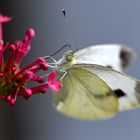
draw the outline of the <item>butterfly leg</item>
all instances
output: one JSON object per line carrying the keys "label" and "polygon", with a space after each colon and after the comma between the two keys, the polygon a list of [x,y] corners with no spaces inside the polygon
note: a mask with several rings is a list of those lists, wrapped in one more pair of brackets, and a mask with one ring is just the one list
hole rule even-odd
{"label": "butterfly leg", "polygon": [[60,79],[61,80],[66,76],[67,72],[63,70],[60,71],[65,73],[63,75]]}
{"label": "butterfly leg", "polygon": [[55,68],[57,67],[58,62],[51,56],[45,56],[41,58],[48,59],[50,58],[53,62],[51,63],[47,63],[49,67],[54,69]]}
{"label": "butterfly leg", "polygon": [[57,61],[51,56],[45,56],[41,58],[48,59],[50,58],[53,62],[57,63]]}

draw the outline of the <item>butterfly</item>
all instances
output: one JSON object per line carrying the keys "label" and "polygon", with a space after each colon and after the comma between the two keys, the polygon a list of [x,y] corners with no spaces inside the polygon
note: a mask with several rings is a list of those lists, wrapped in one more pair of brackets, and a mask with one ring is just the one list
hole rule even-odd
{"label": "butterfly", "polygon": [[86,119],[90,120],[95,119],[104,119],[109,118],[115,115],[119,111],[123,111],[139,107],[140,105],[140,81],[137,80],[123,73],[128,66],[132,59],[133,59],[134,55],[133,51],[129,48],[125,46],[117,44],[104,44],[102,45],[95,45],[84,48],[73,52],[69,49],[67,50],[65,54],[57,63],[56,70],[58,75],[57,77],[62,83],[62,87],[58,93],[53,93],[52,101],[55,108],[60,112],[68,116],[79,119]]}

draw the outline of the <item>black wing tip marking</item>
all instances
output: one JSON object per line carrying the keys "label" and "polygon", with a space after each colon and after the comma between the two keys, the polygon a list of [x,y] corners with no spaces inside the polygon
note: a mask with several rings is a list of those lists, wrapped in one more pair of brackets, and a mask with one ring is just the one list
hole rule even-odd
{"label": "black wing tip marking", "polygon": [[134,52],[129,48],[124,47],[120,50],[120,54],[121,64],[123,68],[126,68],[130,63],[134,57]]}
{"label": "black wing tip marking", "polygon": [[137,83],[136,88],[135,86],[135,91],[138,93],[140,93],[140,83]]}

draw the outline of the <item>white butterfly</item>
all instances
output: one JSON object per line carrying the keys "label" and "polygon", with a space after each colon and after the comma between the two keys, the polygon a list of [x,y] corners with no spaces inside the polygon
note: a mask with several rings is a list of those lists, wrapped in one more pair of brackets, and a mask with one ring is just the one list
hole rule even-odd
{"label": "white butterfly", "polygon": [[[62,84],[63,86],[59,93],[53,93],[53,103],[57,110],[69,116],[80,119],[101,119],[109,117],[114,115],[117,111],[121,111],[130,109],[138,107],[140,104],[140,81],[137,80],[121,72],[126,69],[133,57],[133,51],[129,48],[122,45],[114,44],[107,44],[101,45],[92,46],[73,52],[69,49],[62,58],[57,63],[55,67],[58,73],[58,79],[62,79]],[[66,71],[65,76],[63,71]]]}

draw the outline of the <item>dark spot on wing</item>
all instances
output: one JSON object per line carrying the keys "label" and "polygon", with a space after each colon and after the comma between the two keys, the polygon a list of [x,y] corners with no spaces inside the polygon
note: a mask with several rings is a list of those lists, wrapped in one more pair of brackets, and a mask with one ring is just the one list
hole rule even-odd
{"label": "dark spot on wing", "polygon": [[132,52],[123,48],[122,48],[120,52],[120,54],[121,64],[123,68],[126,68],[129,64],[132,58]]}
{"label": "dark spot on wing", "polygon": [[106,65],[106,67],[113,69],[114,68],[110,65]]}
{"label": "dark spot on wing", "polygon": [[126,95],[121,89],[117,89],[115,90],[114,91],[115,95],[119,98],[126,96]]}
{"label": "dark spot on wing", "polygon": [[135,95],[138,102],[140,103],[140,82],[137,82],[135,89]]}
{"label": "dark spot on wing", "polygon": [[136,92],[139,93],[140,93],[140,83],[138,82],[135,88]]}

